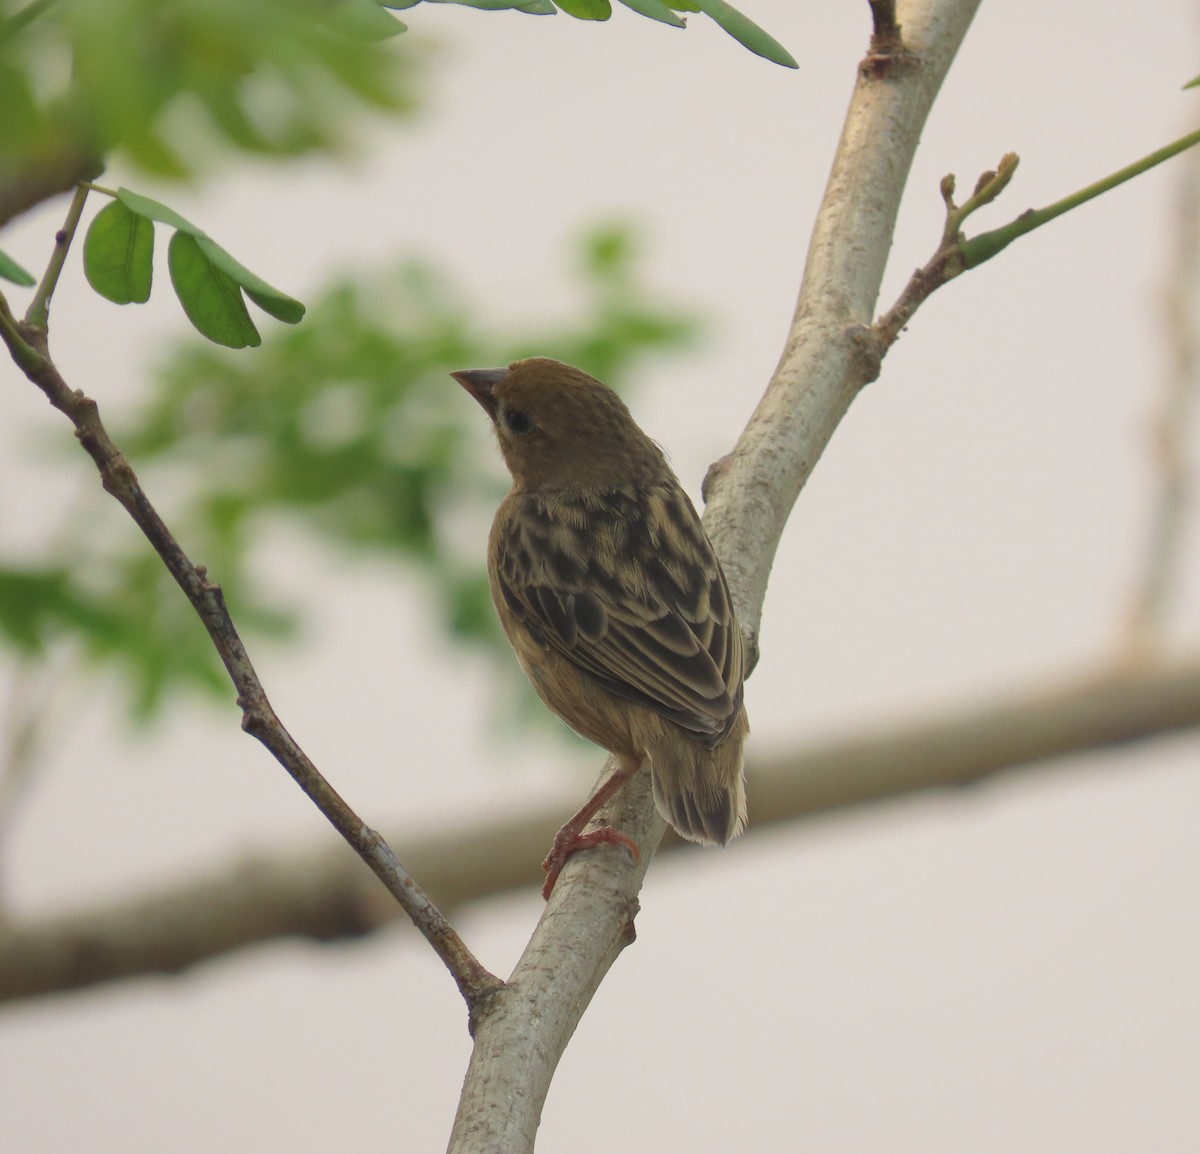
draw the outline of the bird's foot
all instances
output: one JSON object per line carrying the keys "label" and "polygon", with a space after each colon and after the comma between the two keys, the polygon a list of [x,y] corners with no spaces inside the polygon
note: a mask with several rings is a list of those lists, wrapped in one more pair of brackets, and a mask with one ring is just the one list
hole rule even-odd
{"label": "bird's foot", "polygon": [[606,826],[587,833],[580,833],[578,825],[573,821],[563,826],[556,836],[550,851],[541,865],[547,875],[542,890],[543,898],[548,901],[560,873],[568,858],[577,852],[600,845],[623,845],[628,848],[635,863],[640,862],[640,852],[636,843],[631,837],[614,828]]}
{"label": "bird's foot", "polygon": [[558,831],[549,853],[542,864],[547,876],[543,886],[543,899],[548,900],[562,869],[569,857],[580,850],[603,844],[623,844],[630,850],[635,863],[641,859],[637,844],[629,836],[611,827],[606,826],[586,834],[582,832],[596,814],[618,791],[640,764],[640,759],[634,765],[614,771],[595,791],[581,809]]}

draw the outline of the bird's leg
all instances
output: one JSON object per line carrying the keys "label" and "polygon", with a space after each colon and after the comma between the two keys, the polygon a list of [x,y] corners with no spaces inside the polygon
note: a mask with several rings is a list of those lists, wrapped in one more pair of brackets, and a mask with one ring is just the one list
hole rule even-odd
{"label": "bird's leg", "polygon": [[615,771],[592,795],[579,811],[557,832],[551,849],[541,865],[547,874],[543,887],[543,899],[548,900],[560,873],[568,858],[578,851],[602,844],[623,845],[629,849],[635,862],[640,861],[640,851],[631,837],[609,826],[605,826],[586,834],[581,833],[600,808],[610,800],[640,766],[640,760],[632,766]]}

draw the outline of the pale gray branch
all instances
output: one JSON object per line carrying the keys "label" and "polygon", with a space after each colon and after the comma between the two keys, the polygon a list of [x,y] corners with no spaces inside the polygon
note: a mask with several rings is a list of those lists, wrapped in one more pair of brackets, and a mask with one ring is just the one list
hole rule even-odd
{"label": "pale gray branch", "polygon": [[768,577],[780,536],[797,498],[831,436],[859,390],[879,373],[875,347],[869,333],[905,182],[929,110],[978,5],[978,0],[932,0],[900,6],[899,16],[906,53],[880,79],[865,67],[861,70],[810,243],[800,296],[779,364],[765,394],[733,451],[709,486],[706,526],[722,559],[744,631],[756,640]]}
{"label": "pale gray branch", "polygon": [[[751,836],[778,824],[930,790],[960,788],[1021,767],[1036,766],[1043,771],[1068,764],[1066,756],[1200,726],[1200,661],[1146,669],[1135,666],[1059,682],[1011,696],[958,707],[922,721],[892,726],[856,727],[857,736],[756,758],[750,766]],[[404,919],[403,912],[345,845],[249,859],[202,879],[111,905],[0,929],[0,1001],[20,1000],[137,976],[173,974],[229,951],[288,936],[326,942],[355,938]],[[571,804],[565,799],[555,808],[412,839],[399,829],[393,835],[441,908],[448,909],[508,891],[541,885],[539,861]],[[618,873],[630,869],[625,853],[588,855]],[[669,835],[662,848],[675,851],[686,845]]]}
{"label": "pale gray branch", "polygon": [[[796,310],[781,360],[758,408],[721,471],[709,479],[706,524],[724,566],[753,662],[767,579],[784,526],[800,490],[855,394],[878,370],[870,327],[902,194],[918,140],[936,95],[974,15],[979,0],[914,0],[898,10],[904,47],[889,58],[872,49],[861,66],[812,238]],[[488,1002],[474,1023],[475,1046],[450,1142],[451,1154],[520,1154],[532,1150],[543,1103],[561,1052],[603,973],[628,939],[642,871],[624,868],[625,854],[582,854],[569,861],[526,950],[504,991]],[[601,816],[633,836],[643,848],[643,870],[664,829],[655,815],[643,775],[638,776],[640,791],[622,790],[615,810]],[[507,1074],[513,1066],[523,1073],[518,1087]]]}

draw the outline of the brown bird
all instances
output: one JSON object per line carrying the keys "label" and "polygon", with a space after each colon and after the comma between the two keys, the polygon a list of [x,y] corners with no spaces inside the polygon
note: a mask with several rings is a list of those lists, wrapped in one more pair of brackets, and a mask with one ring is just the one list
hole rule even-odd
{"label": "brown bird", "polygon": [[514,485],[496,513],[489,540],[488,567],[491,592],[502,626],[525,673],[544,702],[575,731],[618,757],[618,769],[561,830],[546,861],[546,897],[569,854],[600,842],[621,842],[639,855],[633,840],[613,829],[581,833],[596,812],[648,759],[657,810],[685,839],[723,846],[745,827],[743,744],[750,728],[743,704],[743,645],[723,572],[692,504],[655,443],[640,429],[616,393],[580,370],[547,358],[529,358],[500,369],[465,370],[452,373],[490,416]]}

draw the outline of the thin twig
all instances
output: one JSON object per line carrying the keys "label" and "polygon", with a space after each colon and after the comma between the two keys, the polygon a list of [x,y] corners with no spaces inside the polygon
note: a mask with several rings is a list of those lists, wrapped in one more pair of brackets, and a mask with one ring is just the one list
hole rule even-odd
{"label": "thin twig", "polygon": [[868,0],[872,17],[872,31],[869,50],[860,66],[860,72],[875,79],[884,79],[896,66],[912,63],[903,43],[900,26],[897,21],[895,0]]}
{"label": "thin twig", "polygon": [[962,232],[963,223],[976,211],[995,200],[1011,181],[1020,160],[1015,154],[1010,153],[1002,158],[996,170],[981,174],[970,197],[960,206],[955,201],[956,179],[952,173],[941,179],[940,192],[947,211],[942,235],[937,249],[925,266],[915,271],[894,305],[877,320],[873,327],[877,357],[882,358],[918,309],[931,294],[966,270],[968,266],[963,253],[965,241]]}
{"label": "thin twig", "polygon": [[[243,714],[242,726],[275,756],[343,837],[381,879],[456,979],[472,1017],[485,999],[504,984],[486,970],[403,867],[378,833],[366,825],[336,792],[286,730],[270,704],[229,613],[220,586],[209,579],[203,566],[193,564],[179,545],[141,487],[132,467],[105,431],[95,400],[68,386],[51,359],[46,325],[15,321],[5,300],[0,296],[0,335],[20,369],[73,424],[79,441],[95,462],[104,488],[130,513],[200,616],[236,689]],[[37,314],[47,318],[58,273],[50,268],[43,280]],[[56,247],[54,261],[61,270],[64,240],[68,245],[78,219],[78,197]]]}
{"label": "thin twig", "polygon": [[915,272],[894,305],[878,319],[872,328],[877,359],[884,355],[917,310],[931,294],[954,278],[994,257],[1016,240],[1057,218],[1200,143],[1200,129],[1041,209],[1028,209],[1004,226],[967,238],[962,235],[961,228],[967,217],[996,198],[1010,181],[1019,160],[1014,153],[1006,155],[995,172],[983,173],[972,196],[962,207],[953,204],[954,175],[944,177],[940,188],[947,207],[946,222],[938,248],[925,266]]}
{"label": "thin twig", "polygon": [[872,17],[871,51],[878,51],[881,45],[897,40],[900,34],[900,27],[896,21],[895,0],[868,0]]}
{"label": "thin twig", "polygon": [[64,225],[56,234],[54,249],[40,283],[32,299],[25,316],[25,324],[35,330],[44,330],[48,327],[50,302],[59,280],[86,203],[89,188],[83,183],[76,186]]}

